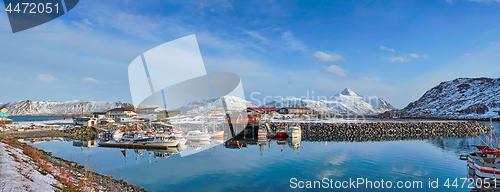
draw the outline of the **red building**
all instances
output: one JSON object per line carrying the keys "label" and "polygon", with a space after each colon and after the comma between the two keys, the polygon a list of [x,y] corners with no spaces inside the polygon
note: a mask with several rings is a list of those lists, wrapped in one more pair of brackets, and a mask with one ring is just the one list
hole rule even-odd
{"label": "red building", "polygon": [[255,107],[249,107],[248,109],[247,107],[247,112],[254,112],[262,114],[268,114],[273,112],[277,112],[279,109],[280,108],[272,107],[261,108]]}
{"label": "red building", "polygon": [[226,118],[229,124],[230,123],[258,123],[258,120],[257,115],[252,115],[244,113],[234,112],[231,114],[226,114]]}
{"label": "red building", "polygon": [[277,111],[281,114],[305,114],[310,113],[310,109],[306,108],[287,107],[282,107],[284,108],[281,108]]}

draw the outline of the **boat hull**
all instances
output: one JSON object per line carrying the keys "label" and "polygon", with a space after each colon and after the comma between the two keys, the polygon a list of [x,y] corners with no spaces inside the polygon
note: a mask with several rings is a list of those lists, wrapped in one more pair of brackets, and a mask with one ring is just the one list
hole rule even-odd
{"label": "boat hull", "polygon": [[275,134],[279,137],[287,137],[288,135],[288,133],[284,132],[278,132]]}
{"label": "boat hull", "polygon": [[213,138],[223,138],[224,134],[224,131],[216,131],[218,132],[214,132],[212,135]]}
{"label": "boat hull", "polygon": [[497,168],[483,166],[473,157],[469,156],[467,162],[468,167],[474,170],[476,175],[481,177],[490,178],[500,178],[500,166],[496,167]]}

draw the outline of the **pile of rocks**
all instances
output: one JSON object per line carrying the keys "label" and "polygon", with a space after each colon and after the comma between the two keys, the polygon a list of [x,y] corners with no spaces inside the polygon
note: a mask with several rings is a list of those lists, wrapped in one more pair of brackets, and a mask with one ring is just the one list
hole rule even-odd
{"label": "pile of rocks", "polygon": [[[404,123],[396,122],[384,122],[362,123],[320,123],[316,124],[312,123],[300,123],[302,130],[302,140],[317,141],[372,141],[395,140],[422,139],[435,139],[451,137],[459,138],[475,136],[483,134],[492,129],[476,121],[457,121],[455,122],[408,122]],[[272,127],[287,126],[285,123],[274,123]]]}

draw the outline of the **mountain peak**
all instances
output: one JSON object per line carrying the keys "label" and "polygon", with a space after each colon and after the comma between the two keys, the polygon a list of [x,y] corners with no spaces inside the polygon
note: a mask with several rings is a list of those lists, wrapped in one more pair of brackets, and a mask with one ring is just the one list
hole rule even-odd
{"label": "mountain peak", "polygon": [[358,94],[348,88],[345,88],[341,93],[342,95],[351,96],[359,96]]}

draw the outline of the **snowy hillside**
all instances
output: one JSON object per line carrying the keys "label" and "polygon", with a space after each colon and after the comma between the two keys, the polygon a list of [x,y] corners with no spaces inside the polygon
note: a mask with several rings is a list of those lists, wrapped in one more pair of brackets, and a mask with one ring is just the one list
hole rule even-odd
{"label": "snowy hillside", "polygon": [[277,108],[286,107],[291,107],[308,108],[322,113],[337,114],[338,114],[338,111],[334,110],[326,105],[324,101],[325,100],[319,101],[311,100],[296,98],[283,98],[285,99],[281,99],[270,102],[264,105],[263,107],[279,107]]}
{"label": "snowy hillside", "polygon": [[256,105],[251,102],[245,100],[241,98],[233,96],[224,96],[222,97],[217,98],[213,101],[213,103],[211,98],[195,101],[177,109],[182,111],[180,112],[187,113],[202,113],[217,109],[224,109],[223,101],[224,99],[227,109],[228,110],[233,110],[240,111],[245,109],[248,107],[256,107]]}
{"label": "snowy hillside", "polygon": [[347,88],[345,90],[327,100],[321,100],[317,101],[304,99],[294,98],[290,98],[282,99],[270,102],[264,105],[266,107],[305,107],[311,109],[315,111],[326,113],[344,114],[355,115],[373,115],[381,113],[386,111],[395,109],[394,107],[384,100],[376,96],[372,97],[364,97]]}
{"label": "snowy hillside", "polygon": [[18,115],[49,115],[72,114],[81,114],[83,108],[83,113],[102,112],[115,108],[124,107],[134,109],[133,105],[119,101],[120,102],[107,102],[85,101],[68,101],[64,102],[44,101],[38,101],[25,100],[21,101],[11,102],[4,104],[0,105],[0,109],[5,107],[8,111],[9,115],[15,116]]}
{"label": "snowy hillside", "polygon": [[443,82],[429,90],[418,100],[409,104],[409,105],[400,111],[402,117],[425,117],[448,118],[479,118],[500,117],[496,111],[500,111],[500,79],[482,78],[459,78],[452,81]]}

